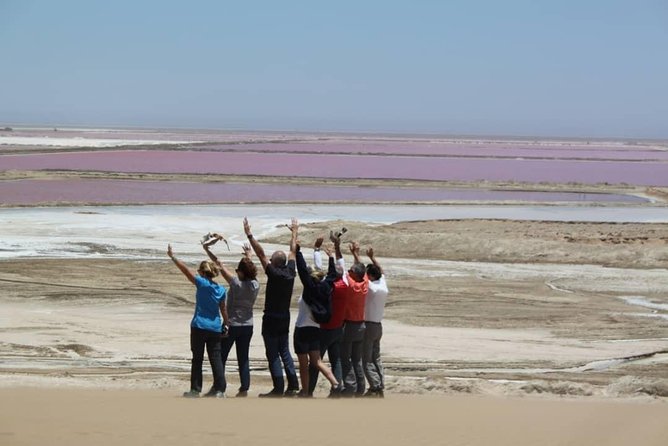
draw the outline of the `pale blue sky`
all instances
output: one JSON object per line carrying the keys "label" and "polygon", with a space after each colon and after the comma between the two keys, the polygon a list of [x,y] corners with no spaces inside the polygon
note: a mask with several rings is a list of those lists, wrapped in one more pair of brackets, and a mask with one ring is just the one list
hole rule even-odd
{"label": "pale blue sky", "polygon": [[0,123],[38,124],[357,131],[416,132],[460,134],[668,138],[668,0],[530,0],[294,1],[58,1],[0,0]]}

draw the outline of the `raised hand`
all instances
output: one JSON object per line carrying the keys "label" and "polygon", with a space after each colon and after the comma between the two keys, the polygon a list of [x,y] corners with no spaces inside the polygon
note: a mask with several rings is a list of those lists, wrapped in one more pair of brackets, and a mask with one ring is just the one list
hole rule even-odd
{"label": "raised hand", "polygon": [[249,243],[245,243],[242,247],[243,252],[244,256],[250,259],[252,256],[252,248]]}
{"label": "raised hand", "polygon": [[293,217],[291,220],[291,225],[287,227],[294,233],[298,230],[298,221],[297,219]]}
{"label": "raised hand", "polygon": [[247,236],[252,235],[251,228],[249,223],[247,217],[244,217],[243,222],[244,231]]}
{"label": "raised hand", "polygon": [[366,252],[367,256],[371,259],[375,258],[374,257],[374,251],[372,247],[371,247],[366,250]]}
{"label": "raised hand", "polygon": [[168,246],[167,253],[168,257],[172,258],[173,256],[173,254],[171,244],[168,244]]}

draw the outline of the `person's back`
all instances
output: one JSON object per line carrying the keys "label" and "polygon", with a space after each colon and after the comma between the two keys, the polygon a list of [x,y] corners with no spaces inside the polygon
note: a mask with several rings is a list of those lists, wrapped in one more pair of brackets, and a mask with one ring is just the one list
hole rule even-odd
{"label": "person's back", "polygon": [[295,261],[291,259],[284,265],[280,266],[276,266],[272,264],[267,265],[265,270],[267,277],[267,282],[265,296],[264,313],[272,317],[280,318],[289,317],[290,313],[290,306],[296,273]]}
{"label": "person's back", "polygon": [[276,397],[283,396],[284,385],[283,370],[284,368],[289,382],[285,395],[292,396],[300,389],[292,357],[289,350],[289,343],[288,339],[290,320],[290,306],[296,273],[296,244],[298,223],[296,219],[292,219],[292,223],[289,227],[292,233],[289,257],[282,251],[277,251],[272,254],[271,259],[267,258],[261,245],[253,236],[248,220],[244,218],[244,231],[267,276],[263,319],[262,320],[262,334],[265,346],[265,351],[274,388],[269,392],[259,396],[264,397]]}
{"label": "person's back", "polygon": [[363,361],[364,372],[369,385],[369,389],[365,396],[383,397],[384,385],[384,371],[381,358],[380,345],[383,331],[382,322],[385,306],[389,292],[385,277],[382,268],[374,256],[373,248],[368,248],[367,253],[372,262],[365,268],[369,279],[369,288],[366,300],[365,311],[365,327]]}
{"label": "person's back", "polygon": [[230,280],[227,304],[227,309],[231,326],[237,326],[252,325],[253,319],[253,307],[259,293],[260,286],[258,280],[240,280],[235,277]]}
{"label": "person's back", "polygon": [[195,327],[204,330],[215,332],[220,332],[222,328],[222,320],[220,314],[220,303],[225,297],[226,292],[225,288],[214,281],[200,275],[195,276],[196,296],[196,302],[195,311],[191,323],[191,327]]}
{"label": "person's back", "polygon": [[354,278],[350,275],[347,276],[348,283],[346,295],[345,314],[345,321],[359,322],[364,321],[366,301],[369,288],[369,283],[368,278],[365,274],[361,280]]}
{"label": "person's back", "polygon": [[334,282],[331,299],[332,303],[332,314],[329,322],[321,324],[321,329],[325,329],[330,330],[340,328],[343,326],[346,314],[346,305],[347,301],[348,287],[341,277]]}
{"label": "person's back", "polygon": [[384,314],[384,309],[389,292],[386,281],[385,276],[383,275],[376,280],[369,280],[368,285],[368,291],[365,304],[365,321],[368,321],[380,323],[382,321]]}

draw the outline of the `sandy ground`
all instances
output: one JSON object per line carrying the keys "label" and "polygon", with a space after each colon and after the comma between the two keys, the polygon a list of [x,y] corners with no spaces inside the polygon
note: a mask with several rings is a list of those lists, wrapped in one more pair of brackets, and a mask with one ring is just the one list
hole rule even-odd
{"label": "sandy ground", "polygon": [[[326,229],[344,224],[366,246],[373,243],[385,267],[391,292],[387,306],[383,350],[388,375],[387,386],[389,393],[463,393],[497,395],[551,395],[662,398],[668,396],[668,289],[666,225],[648,224],[541,223],[510,221],[456,221],[405,223],[377,226],[342,221],[304,225],[300,239],[309,241]],[[169,262],[148,257],[144,259],[17,259],[0,262],[0,352],[3,361],[1,385],[27,385],[182,389],[188,385],[188,322],[192,312],[193,290]],[[269,387],[261,338],[257,331],[251,346],[254,394]],[[227,367],[231,390],[237,387],[236,364],[232,359]],[[276,236],[261,239],[269,246],[285,241],[285,231],[278,229]],[[221,255],[231,264],[239,255],[222,251]],[[256,327],[263,303],[262,296],[257,302]],[[295,300],[301,287],[295,286]]]}
{"label": "sandy ground", "polygon": [[384,400],[286,400],[260,401],[256,399],[186,400],[173,394],[151,391],[50,390],[20,389],[0,389],[0,443],[7,446],[40,444],[77,446],[94,444],[105,445],[150,444],[172,445],[195,444],[203,445],[240,444],[264,445],[316,443],[326,445],[366,442],[388,445],[547,445],[665,445],[668,439],[665,421],[668,417],[668,407],[664,404],[642,404],[614,401],[549,401],[468,397],[389,397]]}

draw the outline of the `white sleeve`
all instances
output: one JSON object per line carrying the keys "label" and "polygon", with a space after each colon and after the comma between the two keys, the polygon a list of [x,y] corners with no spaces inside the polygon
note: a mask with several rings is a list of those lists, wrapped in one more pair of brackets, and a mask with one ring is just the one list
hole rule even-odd
{"label": "white sleeve", "polygon": [[342,268],[343,272],[342,278],[344,282],[347,286],[349,286],[348,273],[345,266],[345,261],[343,257],[341,258],[336,260],[336,263]]}
{"label": "white sleeve", "polygon": [[316,269],[321,271],[323,266],[322,261],[322,254],[320,250],[314,250],[313,255],[313,261]]}

